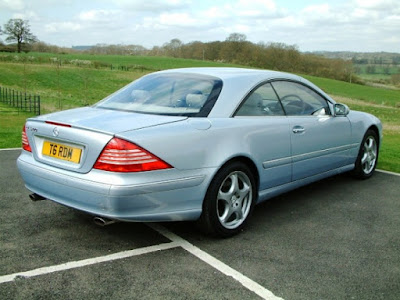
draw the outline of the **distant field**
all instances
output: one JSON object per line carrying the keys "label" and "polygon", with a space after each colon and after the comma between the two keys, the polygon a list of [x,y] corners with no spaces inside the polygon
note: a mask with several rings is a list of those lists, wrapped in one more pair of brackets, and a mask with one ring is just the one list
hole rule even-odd
{"label": "distant field", "polygon": [[80,54],[63,54],[37,53],[32,52],[27,54],[24,53],[20,54],[5,54],[0,53],[0,61],[9,62],[20,62],[25,61],[29,64],[55,64],[55,59],[61,60],[62,65],[78,63],[73,61],[76,60],[98,62],[104,63],[105,65],[110,64],[116,66],[132,66],[143,67],[155,71],[173,68],[196,67],[206,67],[237,66],[239,65],[228,64],[220,62],[205,61],[199,60],[186,59],[166,57],[142,56],[116,55],[102,55]]}
{"label": "distant field", "polygon": [[370,64],[356,64],[355,66],[359,71],[361,75],[369,73],[368,69],[374,73],[377,74],[388,74],[386,75],[396,74],[400,73],[400,66],[398,65],[390,65]]}
{"label": "distant field", "polygon": [[[391,65],[369,64],[356,64],[355,67],[357,76],[366,82],[392,84],[392,75],[396,74],[400,74],[400,65]],[[397,79],[396,83],[398,88],[399,83]]]}
{"label": "distant field", "polygon": [[314,77],[312,76],[302,75],[306,78],[318,86],[322,89],[329,94],[351,98],[363,100],[367,102],[394,107],[400,107],[400,90],[396,90],[380,88],[369,86],[355,84],[351,84],[347,82],[340,81],[324,78]]}
{"label": "distant field", "polygon": [[[42,103],[42,112],[45,113],[75,107],[89,105],[94,103],[139,77],[154,70],[182,67],[205,66],[233,66],[225,64],[201,61],[156,57],[69,55],[39,54],[27,54],[37,57],[49,58],[60,56],[64,59],[84,59],[96,61],[102,61],[113,64],[146,66],[132,71],[124,71],[108,68],[99,68],[79,67],[72,64],[61,65],[46,63],[33,63],[2,62],[0,52],[0,86],[7,87],[40,95]],[[378,167],[391,171],[400,172],[400,111],[400,91],[357,85],[329,79],[308,76],[304,76],[331,95],[338,101],[348,104],[350,108],[372,113],[381,119],[384,125],[384,138]],[[25,119],[31,115],[19,112],[7,112],[3,104],[0,108],[0,148],[19,147],[21,143],[21,130]]]}

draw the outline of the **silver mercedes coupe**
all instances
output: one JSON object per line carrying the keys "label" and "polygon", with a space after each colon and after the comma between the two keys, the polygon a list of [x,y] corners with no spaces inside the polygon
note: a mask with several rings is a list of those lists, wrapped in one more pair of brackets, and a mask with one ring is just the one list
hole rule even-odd
{"label": "silver mercedes coupe", "polygon": [[338,173],[351,172],[355,177],[366,179],[372,175],[376,167],[382,135],[382,126],[380,120],[370,114],[350,110],[346,105],[337,103],[314,84],[297,75],[273,71],[232,68],[185,68],[157,72],[144,76],[92,106],[48,114],[28,119],[22,131],[22,152],[17,161],[18,168],[27,188],[33,193],[29,197],[34,200],[48,199],[93,215],[98,223],[105,224],[115,221],[131,221],[146,222],[195,220],[205,232],[224,237],[236,234],[244,227],[256,204],[288,191]]}

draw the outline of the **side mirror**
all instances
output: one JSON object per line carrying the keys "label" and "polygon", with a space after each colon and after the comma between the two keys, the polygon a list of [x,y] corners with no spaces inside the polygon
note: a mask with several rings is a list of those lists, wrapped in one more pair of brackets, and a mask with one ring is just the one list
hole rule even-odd
{"label": "side mirror", "polygon": [[338,103],[334,105],[334,108],[335,116],[347,116],[349,114],[350,110],[348,106],[344,104],[343,104]]}

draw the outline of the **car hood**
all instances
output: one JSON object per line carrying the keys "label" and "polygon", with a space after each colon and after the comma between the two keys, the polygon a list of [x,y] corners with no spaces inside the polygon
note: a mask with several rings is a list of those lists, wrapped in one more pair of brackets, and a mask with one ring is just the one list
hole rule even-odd
{"label": "car hood", "polygon": [[187,117],[177,116],[165,116],[146,114],[140,114],[131,112],[103,109],[91,107],[85,107],[58,112],[41,116],[34,118],[38,120],[66,124],[71,125],[72,127],[92,130],[111,134],[115,134],[127,131],[156,126],[179,121],[187,119]]}

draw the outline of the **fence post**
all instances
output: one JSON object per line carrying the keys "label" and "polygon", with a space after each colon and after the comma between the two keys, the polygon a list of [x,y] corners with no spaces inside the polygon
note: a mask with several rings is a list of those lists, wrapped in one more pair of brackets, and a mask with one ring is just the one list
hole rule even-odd
{"label": "fence post", "polygon": [[40,95],[34,95],[25,93],[8,88],[0,87],[0,101],[10,106],[15,107],[19,110],[23,110],[33,112],[39,116],[41,112],[40,105]]}
{"label": "fence post", "polygon": [[19,97],[19,104],[18,108],[22,110],[22,93],[21,92],[17,93],[19,94],[18,99]]}

